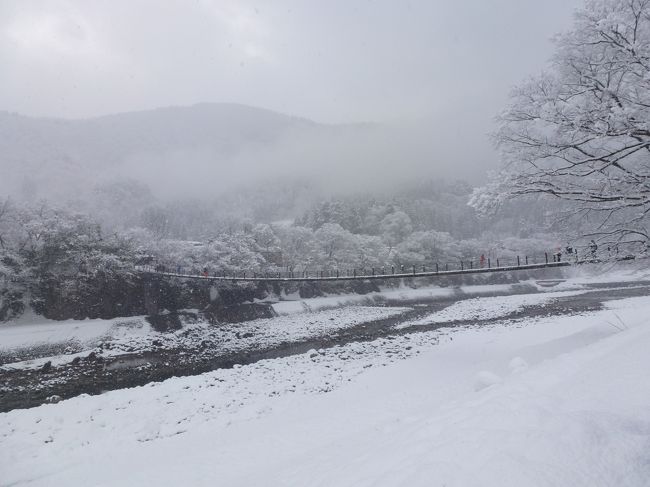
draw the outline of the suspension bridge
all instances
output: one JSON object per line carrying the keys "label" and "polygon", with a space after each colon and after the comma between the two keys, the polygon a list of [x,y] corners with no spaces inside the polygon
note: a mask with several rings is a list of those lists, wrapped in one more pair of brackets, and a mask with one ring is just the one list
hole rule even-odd
{"label": "suspension bridge", "polygon": [[351,269],[305,270],[299,272],[291,271],[270,272],[248,271],[231,272],[223,271],[200,271],[194,270],[186,271],[180,266],[173,266],[162,264],[137,266],[137,270],[144,273],[158,275],[163,277],[215,281],[242,282],[306,282],[329,281],[379,280],[427,277],[441,277],[454,275],[505,272],[564,267],[594,261],[592,260],[580,260],[571,255],[570,260],[562,260],[556,255],[547,253],[542,256],[531,257],[525,256],[504,262],[497,258],[494,264],[490,258],[477,261],[460,261],[450,264],[417,265],[392,267]]}

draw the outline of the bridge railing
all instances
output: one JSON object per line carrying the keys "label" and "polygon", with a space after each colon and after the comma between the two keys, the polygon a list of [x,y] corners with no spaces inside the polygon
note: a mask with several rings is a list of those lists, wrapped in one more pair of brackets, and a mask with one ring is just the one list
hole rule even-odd
{"label": "bridge railing", "polygon": [[437,275],[439,274],[483,272],[545,266],[560,266],[579,261],[577,254],[562,254],[545,252],[531,255],[500,257],[482,257],[471,259],[461,259],[445,263],[430,261],[423,263],[357,267],[332,267],[324,269],[312,269],[305,267],[299,269],[276,269],[236,270],[215,267],[203,268],[196,265],[190,266],[159,262],[136,267],[141,271],[175,276],[233,280],[321,280],[382,278]]}

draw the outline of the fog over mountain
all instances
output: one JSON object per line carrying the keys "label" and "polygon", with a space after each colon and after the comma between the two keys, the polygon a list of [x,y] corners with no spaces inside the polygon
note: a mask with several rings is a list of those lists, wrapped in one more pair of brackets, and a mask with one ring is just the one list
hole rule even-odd
{"label": "fog over mountain", "polygon": [[234,104],[199,104],[188,107],[173,107],[77,120],[27,117],[4,112],[0,114],[0,152],[4,176],[0,182],[0,191],[17,197],[65,199],[83,194],[96,183],[127,177],[146,183],[158,197],[211,196],[240,186],[285,183],[295,180],[308,180],[330,192],[389,187],[422,177],[466,176],[452,172],[451,161],[437,151],[436,140],[421,129],[375,124],[322,124],[257,108]]}

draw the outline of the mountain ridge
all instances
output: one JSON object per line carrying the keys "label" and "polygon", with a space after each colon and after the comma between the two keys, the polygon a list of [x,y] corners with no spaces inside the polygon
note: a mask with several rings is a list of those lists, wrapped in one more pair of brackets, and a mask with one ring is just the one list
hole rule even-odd
{"label": "mountain ridge", "polygon": [[291,157],[306,158],[304,149],[300,149],[295,156],[295,147],[305,140],[319,141],[314,147],[318,150],[320,141],[334,141],[370,131],[376,126],[371,124],[324,124],[300,117],[282,114],[268,109],[233,103],[201,103],[188,106],[173,106],[80,119],[42,118],[0,111],[0,167],[4,176],[0,182],[0,192],[14,194],[18,191],[33,197],[57,197],[84,188],[99,178],[108,179],[118,176],[133,176],[149,184],[158,171],[176,172],[182,166],[204,180],[212,167],[222,179],[230,178],[229,172],[237,173],[237,179],[241,179],[243,166],[248,174],[263,171],[274,162],[263,162],[263,158],[282,159],[284,152],[292,153]]}

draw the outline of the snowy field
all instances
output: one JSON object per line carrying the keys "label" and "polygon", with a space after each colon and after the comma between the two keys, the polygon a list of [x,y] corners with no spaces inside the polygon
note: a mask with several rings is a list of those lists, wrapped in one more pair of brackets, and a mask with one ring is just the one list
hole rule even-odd
{"label": "snowy field", "polygon": [[[95,396],[83,396],[55,404],[0,414],[0,485],[60,486],[201,485],[256,486],[443,486],[647,486],[650,475],[650,390],[647,386],[650,367],[650,296],[608,302],[606,310],[575,316],[507,321],[488,326],[444,329],[358,343],[208,373]],[[470,313],[474,299],[459,303],[454,313]]]}

